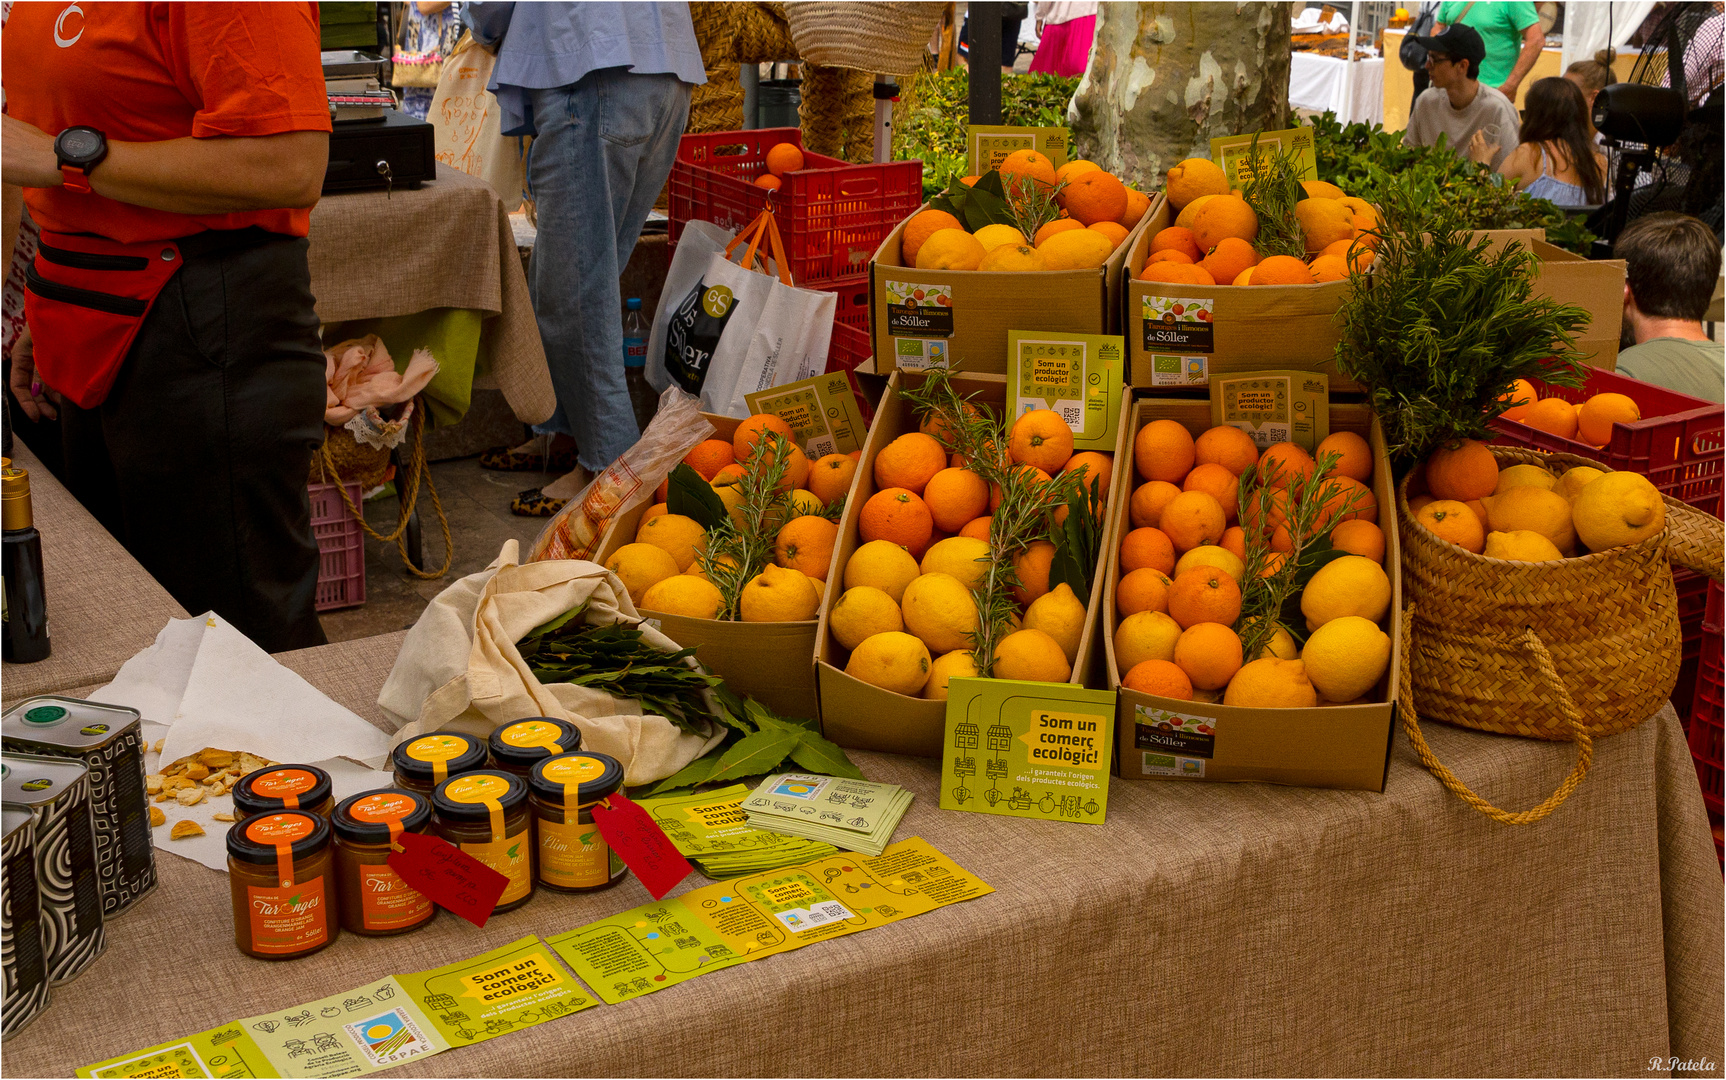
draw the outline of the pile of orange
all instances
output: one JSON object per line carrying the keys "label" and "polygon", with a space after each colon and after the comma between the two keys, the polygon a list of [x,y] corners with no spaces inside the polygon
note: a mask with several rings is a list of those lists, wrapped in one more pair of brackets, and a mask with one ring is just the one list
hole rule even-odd
{"label": "pile of orange", "polygon": [[784,174],[805,168],[804,153],[794,143],[782,143],[769,148],[765,161],[768,170],[754,180],[755,186],[770,190],[777,190],[782,187]]}
{"label": "pile of orange", "polygon": [[1512,389],[1499,399],[1508,406],[1501,414],[1503,418],[1567,439],[1582,442],[1600,449],[1611,443],[1614,424],[1632,424],[1642,419],[1640,407],[1634,399],[1622,394],[1607,392],[1594,394],[1579,406],[1557,396],[1539,397],[1534,384],[1520,378]]}

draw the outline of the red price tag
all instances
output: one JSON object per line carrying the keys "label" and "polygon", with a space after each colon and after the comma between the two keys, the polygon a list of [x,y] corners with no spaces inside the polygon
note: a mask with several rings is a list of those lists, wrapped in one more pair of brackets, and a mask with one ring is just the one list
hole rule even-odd
{"label": "red price tag", "polygon": [[509,883],[507,877],[438,837],[403,831],[395,841],[404,850],[387,855],[387,863],[407,883],[437,904],[479,927],[483,927]]}
{"label": "red price tag", "polygon": [[593,806],[592,817],[608,845],[634,873],[655,899],[661,899],[692,871],[692,867],[647,813],[619,792]]}

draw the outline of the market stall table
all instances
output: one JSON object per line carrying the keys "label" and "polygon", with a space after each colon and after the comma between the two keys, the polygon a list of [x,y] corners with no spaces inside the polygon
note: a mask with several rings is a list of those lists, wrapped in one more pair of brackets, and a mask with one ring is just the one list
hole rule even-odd
{"label": "market stall table", "polygon": [[[1357,58],[1352,68],[1343,58],[1296,50],[1290,58],[1289,101],[1292,107],[1335,112],[1342,123],[1357,122],[1380,123],[1384,117],[1384,93],[1383,88],[1385,61],[1381,58]],[[1351,79],[1353,96],[1348,96]]]}

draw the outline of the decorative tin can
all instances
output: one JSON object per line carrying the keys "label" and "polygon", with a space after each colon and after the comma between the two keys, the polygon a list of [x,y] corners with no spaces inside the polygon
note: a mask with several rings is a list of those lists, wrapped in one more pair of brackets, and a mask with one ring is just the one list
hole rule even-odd
{"label": "decorative tin can", "polygon": [[41,937],[50,986],[58,986],[78,976],[104,951],[106,942],[95,862],[95,847],[91,821],[89,770],[76,760],[7,754],[0,758],[0,796],[6,802],[28,808],[35,818],[34,839],[37,885],[41,898]]}
{"label": "decorative tin can", "polygon": [[157,882],[145,784],[145,748],[138,711],[130,708],[57,696],[37,696],[17,704],[0,719],[0,735],[6,752],[79,759],[89,769],[97,871],[105,921],[114,919],[152,889]]}
{"label": "decorative tin can", "polygon": [[10,1036],[26,1026],[46,1009],[49,1001],[48,978],[42,944],[40,916],[40,898],[37,887],[34,854],[34,818],[28,808],[7,806],[0,808],[0,856],[4,865],[0,886],[0,964],[3,968],[3,1002],[0,1006],[0,1035]]}

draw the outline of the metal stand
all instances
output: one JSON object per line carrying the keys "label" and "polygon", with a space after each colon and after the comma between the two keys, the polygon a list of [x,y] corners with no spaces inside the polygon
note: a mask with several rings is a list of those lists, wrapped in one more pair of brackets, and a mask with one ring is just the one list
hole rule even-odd
{"label": "metal stand", "polygon": [[893,106],[898,99],[899,88],[891,76],[876,75],[873,89],[875,105],[873,162],[884,163],[891,160],[891,138]]}
{"label": "metal stand", "polygon": [[967,10],[967,35],[969,51],[969,93],[968,100],[969,122],[975,125],[997,125],[1001,123],[1001,31],[1000,2],[989,1],[970,3]]}
{"label": "metal stand", "polygon": [[[414,568],[422,571],[426,568],[423,556],[423,533],[417,503],[408,520],[404,539],[406,546],[405,557]],[[396,488],[399,501],[404,488],[404,478],[406,469],[399,446],[390,450],[390,460],[395,470]],[[429,471],[429,462],[426,466]]]}

